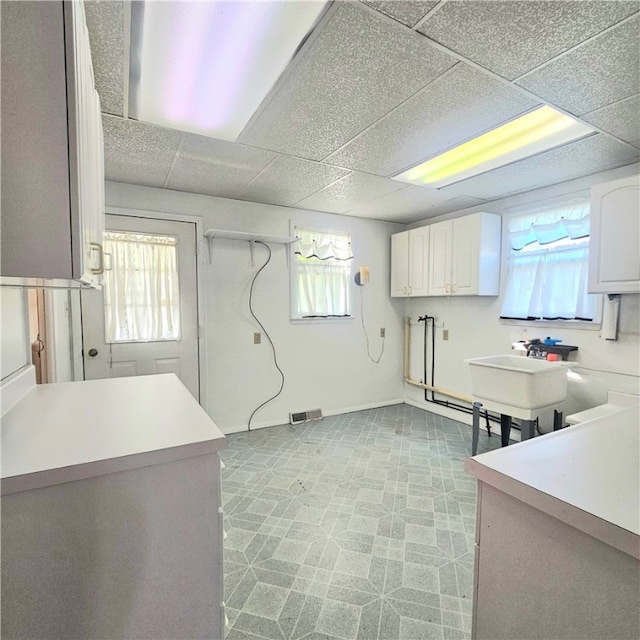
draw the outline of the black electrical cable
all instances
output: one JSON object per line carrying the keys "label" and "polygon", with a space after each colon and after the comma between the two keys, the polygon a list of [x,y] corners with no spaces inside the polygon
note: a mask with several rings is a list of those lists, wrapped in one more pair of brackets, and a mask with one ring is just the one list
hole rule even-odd
{"label": "black electrical cable", "polygon": [[[435,384],[435,317],[426,315],[418,317],[418,322],[425,322],[423,344],[423,377],[425,384],[430,384],[433,388]],[[473,414],[473,409],[448,400],[444,401],[435,398],[435,392],[431,389],[431,400],[428,395],[429,390],[425,389],[424,394],[425,401],[449,408],[469,414]],[[431,382],[429,383],[427,379],[427,325],[430,320],[432,324],[432,340],[431,363]],[[485,418],[499,424],[501,418],[491,415],[485,410]],[[519,425],[512,423],[512,428],[519,429]]]}
{"label": "black electrical cable", "polygon": [[272,396],[257,407],[251,414],[248,421],[248,431],[251,431],[251,421],[256,412],[281,394],[285,383],[285,376],[277,361],[277,356],[274,344],[269,334],[264,326],[253,311],[253,293],[254,285],[258,276],[270,262],[272,255],[270,247],[262,241],[256,240],[255,242],[264,246],[269,251],[268,256],[266,261],[255,274],[250,285],[249,300],[249,311],[266,336],[271,346],[274,364],[281,377],[281,382],[279,390]]}

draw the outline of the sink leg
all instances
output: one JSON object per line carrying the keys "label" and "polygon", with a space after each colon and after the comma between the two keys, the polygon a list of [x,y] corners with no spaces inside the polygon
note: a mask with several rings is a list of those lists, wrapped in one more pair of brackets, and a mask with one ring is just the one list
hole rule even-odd
{"label": "sink leg", "polygon": [[472,456],[475,456],[477,453],[479,437],[480,408],[482,407],[482,404],[478,402],[474,402],[473,405],[472,433]]}
{"label": "sink leg", "polygon": [[555,431],[560,429],[563,428],[563,411],[559,411],[554,409],[554,417],[553,430]]}
{"label": "sink leg", "polygon": [[534,437],[535,424],[535,420],[521,420],[521,440],[523,441]]}
{"label": "sink leg", "polygon": [[507,446],[509,442],[511,427],[511,416],[503,414],[502,413],[500,417],[501,433],[501,443],[502,447]]}

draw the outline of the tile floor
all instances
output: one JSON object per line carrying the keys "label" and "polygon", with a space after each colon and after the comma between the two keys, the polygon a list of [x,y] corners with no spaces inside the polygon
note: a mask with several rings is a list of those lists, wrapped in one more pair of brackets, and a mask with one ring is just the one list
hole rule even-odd
{"label": "tile floor", "polygon": [[[341,415],[294,427],[287,425],[229,436],[229,448],[221,455],[226,466],[222,481],[225,516],[225,597],[229,621],[226,640],[336,640],[427,640],[433,638],[462,640],[470,637],[475,505],[475,482],[462,468],[470,448],[471,427],[408,405],[395,406]],[[499,436],[481,433],[480,451],[499,447]]]}

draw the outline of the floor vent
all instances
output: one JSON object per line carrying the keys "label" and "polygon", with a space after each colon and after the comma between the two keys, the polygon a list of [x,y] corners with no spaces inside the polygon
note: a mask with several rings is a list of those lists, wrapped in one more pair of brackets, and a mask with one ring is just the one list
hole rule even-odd
{"label": "floor vent", "polygon": [[323,418],[321,409],[313,409],[300,412],[290,413],[290,424],[294,425],[313,420],[319,420]]}

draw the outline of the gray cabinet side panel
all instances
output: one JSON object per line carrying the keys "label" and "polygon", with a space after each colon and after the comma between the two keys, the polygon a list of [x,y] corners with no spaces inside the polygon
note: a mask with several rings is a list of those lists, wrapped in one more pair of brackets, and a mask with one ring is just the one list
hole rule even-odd
{"label": "gray cabinet side panel", "polygon": [[545,639],[597,639],[636,640],[640,635],[640,614],[638,608],[640,597],[640,566],[635,558],[615,549],[576,529],[484,484],[481,494],[481,515],[477,566],[478,578],[475,608],[474,639],[492,640]]}
{"label": "gray cabinet side panel", "polygon": [[220,604],[223,599],[220,580],[222,544],[218,510],[219,463],[217,453],[2,496],[2,638],[78,638],[91,639],[122,638],[220,638],[222,627]]}
{"label": "gray cabinet side panel", "polygon": [[1,275],[59,278],[71,278],[70,222],[64,30],[62,2],[3,2],[1,20],[1,130],[2,150],[1,173],[2,188],[1,233],[2,240]]}

